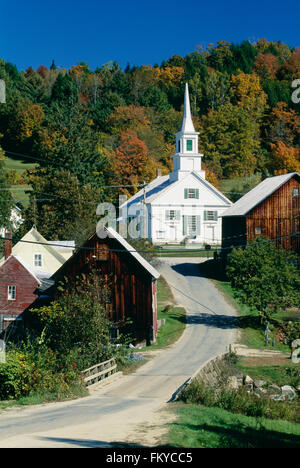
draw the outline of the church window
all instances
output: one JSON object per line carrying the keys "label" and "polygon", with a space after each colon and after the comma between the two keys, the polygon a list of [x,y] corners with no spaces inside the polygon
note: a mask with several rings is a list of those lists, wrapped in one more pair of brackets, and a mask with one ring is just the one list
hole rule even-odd
{"label": "church window", "polygon": [[180,211],[178,210],[166,210],[165,215],[165,219],[168,221],[176,221],[180,220]]}
{"label": "church window", "polygon": [[187,188],[185,189],[184,190],[184,198],[187,199],[199,199],[199,189],[191,188]]}
{"label": "church window", "polygon": [[207,221],[217,221],[218,217],[218,212],[216,211],[205,211],[204,214],[204,220]]}
{"label": "church window", "polygon": [[192,151],[193,149],[193,140],[189,140],[191,139],[187,140],[186,141],[186,150],[188,151]]}

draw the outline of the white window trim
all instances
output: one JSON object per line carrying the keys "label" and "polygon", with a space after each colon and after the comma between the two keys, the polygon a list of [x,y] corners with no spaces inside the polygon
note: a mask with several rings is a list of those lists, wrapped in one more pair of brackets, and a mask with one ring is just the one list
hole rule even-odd
{"label": "white window trim", "polygon": [[[7,300],[11,301],[15,301],[16,299],[16,286],[14,285],[8,285],[7,294]],[[11,292],[14,291],[14,294]],[[10,288],[12,288],[11,290],[10,292]]]}
{"label": "white window trim", "polygon": [[[34,253],[34,267],[38,268],[42,268],[43,266],[43,254],[41,253]],[[36,257],[39,256],[40,256],[40,263],[42,264],[38,265],[36,263]]]}

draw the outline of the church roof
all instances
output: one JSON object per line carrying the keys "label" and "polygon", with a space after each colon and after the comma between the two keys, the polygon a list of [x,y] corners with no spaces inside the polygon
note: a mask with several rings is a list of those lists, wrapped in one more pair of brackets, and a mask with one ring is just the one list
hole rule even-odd
{"label": "church roof", "polygon": [[[158,199],[159,197],[170,189],[181,183],[185,179],[181,179],[176,181],[171,181],[169,175],[158,177],[151,182],[146,186],[146,203],[152,203]],[[232,203],[229,199],[206,180],[199,176],[196,172],[192,171],[192,172],[187,174],[185,178],[190,176],[191,174],[199,180],[205,187],[213,192],[223,200],[223,202],[228,203],[230,206]],[[128,200],[120,207],[121,209],[127,205],[142,203],[144,200],[144,192],[142,188],[139,192],[138,192]]]}

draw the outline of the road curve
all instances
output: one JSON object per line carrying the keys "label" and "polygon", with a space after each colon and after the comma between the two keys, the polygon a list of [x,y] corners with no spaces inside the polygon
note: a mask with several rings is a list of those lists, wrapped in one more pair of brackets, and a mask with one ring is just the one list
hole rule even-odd
{"label": "road curve", "polygon": [[170,400],[176,391],[203,363],[218,354],[225,351],[229,344],[235,342],[236,323],[235,310],[227,302],[211,281],[199,274],[199,259],[191,258],[168,258],[161,261],[158,269],[171,286],[176,302],[187,309],[187,327],[181,338],[172,346],[158,354],[134,373],[120,378],[106,386],[92,392],[89,396],[75,400],[7,410],[0,413],[0,447],[18,448],[65,447],[111,447],[118,443],[127,442],[133,443],[141,439],[137,433],[138,428],[150,421],[154,414]]}

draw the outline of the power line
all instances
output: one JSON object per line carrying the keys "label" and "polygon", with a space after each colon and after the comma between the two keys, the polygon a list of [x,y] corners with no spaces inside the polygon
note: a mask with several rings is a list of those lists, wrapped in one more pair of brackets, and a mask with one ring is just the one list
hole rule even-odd
{"label": "power line", "polygon": [[[94,251],[99,251],[124,252],[135,253],[133,252],[144,253],[161,253],[164,249],[150,250],[143,249],[139,250],[135,249],[131,250],[103,248],[84,246],[80,246],[76,245],[74,246],[70,246],[66,245],[65,247],[74,250],[78,249]],[[277,241],[283,239],[287,238],[296,237],[300,235],[300,230],[298,232],[275,238],[257,242],[249,243],[242,244],[237,246],[223,247],[225,248],[219,247],[221,248],[216,247],[216,248],[212,250],[225,250],[235,248],[235,249],[239,248],[264,244]],[[6,237],[0,236],[0,239],[6,241],[4,240],[12,241],[17,240],[17,242],[57,247],[57,244],[49,242],[44,243],[42,242],[33,241],[19,240],[14,237]],[[168,253],[182,253],[182,249],[165,249]],[[190,249],[194,253],[206,251],[207,253],[207,249],[204,248],[200,249]]]}

